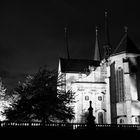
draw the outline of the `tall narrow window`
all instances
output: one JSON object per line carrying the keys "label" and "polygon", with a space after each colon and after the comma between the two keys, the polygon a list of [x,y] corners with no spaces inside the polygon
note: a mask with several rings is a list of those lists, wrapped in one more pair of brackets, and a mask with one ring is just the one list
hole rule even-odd
{"label": "tall narrow window", "polygon": [[120,66],[117,71],[116,76],[117,77],[116,80],[117,78],[116,84],[117,82],[116,86],[117,84],[117,91],[116,91],[118,99],[117,97],[117,101],[119,101],[117,102],[124,101],[124,85],[123,74],[123,70]]}
{"label": "tall narrow window", "polygon": [[99,112],[98,115],[98,122],[99,124],[103,124],[104,120],[103,122],[103,112]]}

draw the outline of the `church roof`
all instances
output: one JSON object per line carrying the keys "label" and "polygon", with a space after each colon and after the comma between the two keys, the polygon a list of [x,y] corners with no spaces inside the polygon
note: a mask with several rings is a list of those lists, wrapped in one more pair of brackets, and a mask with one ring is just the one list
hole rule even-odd
{"label": "church roof", "polygon": [[137,47],[133,42],[130,37],[129,37],[127,33],[125,33],[121,40],[116,48],[113,52],[112,55],[123,53],[127,53],[140,54],[140,51]]}
{"label": "church roof", "polygon": [[75,72],[79,72],[83,73],[87,71],[86,70],[90,67],[88,66],[95,66],[96,67],[100,65],[100,62],[98,61],[93,60],[81,59],[68,59],[60,58],[61,71],[64,72],[70,72],[74,73]]}

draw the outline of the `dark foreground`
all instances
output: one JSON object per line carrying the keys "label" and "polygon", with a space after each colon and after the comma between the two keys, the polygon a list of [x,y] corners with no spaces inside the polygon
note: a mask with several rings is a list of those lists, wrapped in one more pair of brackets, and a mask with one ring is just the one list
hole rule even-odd
{"label": "dark foreground", "polygon": [[140,130],[136,129],[130,129],[112,128],[101,128],[99,129],[95,128],[74,130],[65,128],[56,128],[58,129],[51,128],[35,127],[26,127],[28,128],[22,127],[2,127],[4,128],[0,128],[0,135],[6,139],[19,139],[17,140],[24,139],[35,139],[42,140],[57,139],[55,140],[62,139],[66,139],[64,140],[71,139],[79,139],[77,140],[83,139],[88,140],[92,139],[93,140],[97,138],[98,139],[104,138],[105,139],[120,139],[133,138],[140,137]]}

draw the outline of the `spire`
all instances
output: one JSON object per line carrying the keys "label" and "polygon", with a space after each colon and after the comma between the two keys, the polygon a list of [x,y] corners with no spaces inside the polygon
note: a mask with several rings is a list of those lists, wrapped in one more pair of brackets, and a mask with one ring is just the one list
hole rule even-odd
{"label": "spire", "polygon": [[104,49],[104,58],[107,59],[110,55],[112,50],[110,42],[109,32],[108,19],[108,14],[106,10],[105,13],[105,43],[103,47]]}
{"label": "spire", "polygon": [[70,59],[69,50],[68,35],[68,30],[67,26],[64,28],[65,32],[65,45],[67,52],[67,58]]}
{"label": "spire", "polygon": [[105,42],[108,46],[110,43],[109,31],[108,20],[108,14],[106,10],[105,12]]}
{"label": "spire", "polygon": [[99,47],[98,40],[98,30],[96,26],[96,36],[95,45],[94,56],[94,60],[99,61],[101,60],[100,55]]}
{"label": "spire", "polygon": [[0,76],[0,88],[2,85],[2,78]]}
{"label": "spire", "polygon": [[127,35],[128,33],[128,27],[126,26],[124,26],[124,30]]}

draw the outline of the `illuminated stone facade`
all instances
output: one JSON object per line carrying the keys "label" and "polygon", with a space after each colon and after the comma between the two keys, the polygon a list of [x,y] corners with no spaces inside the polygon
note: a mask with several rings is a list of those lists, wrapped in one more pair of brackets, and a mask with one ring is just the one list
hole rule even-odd
{"label": "illuminated stone facade", "polygon": [[89,101],[92,101],[93,113],[95,117],[95,122],[101,124],[109,124],[113,123],[122,124],[140,124],[140,52],[132,41],[129,37],[127,33],[125,33],[118,45],[107,58],[103,58],[99,61],[100,60],[86,60],[68,59],[64,59],[60,58],[59,63],[59,69],[58,71],[61,76],[63,73],[63,80],[66,85],[63,87],[66,91],[71,90],[75,93],[75,102],[74,104],[75,118],[72,122],[86,122],[88,111],[89,105]]}

